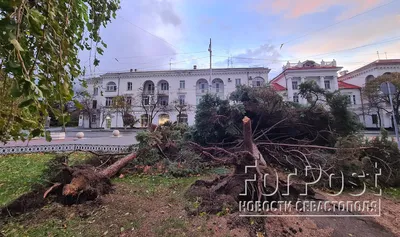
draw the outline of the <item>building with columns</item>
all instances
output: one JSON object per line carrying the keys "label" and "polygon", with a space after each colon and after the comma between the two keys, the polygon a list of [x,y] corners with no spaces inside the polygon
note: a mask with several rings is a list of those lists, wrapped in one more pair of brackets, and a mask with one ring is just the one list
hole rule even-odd
{"label": "building with columns", "polygon": [[[132,106],[130,114],[141,120],[136,126],[147,126],[149,114],[145,113],[156,106],[162,106],[166,109],[161,110],[154,116],[153,124],[161,124],[167,121],[174,122],[180,120],[190,125],[194,125],[195,108],[205,94],[210,93],[215,94],[221,98],[226,99],[235,90],[237,85],[247,85],[255,87],[265,86],[268,82],[268,74],[271,70],[263,67],[245,68],[224,68],[212,69],[212,74],[209,69],[199,69],[195,66],[190,70],[178,70],[146,71],[130,70],[129,72],[115,73],[107,73],[98,77],[87,80],[88,88],[88,92],[93,95],[93,106],[94,112],[91,118],[91,127],[96,128],[106,128],[108,123],[104,122],[106,113],[110,117],[111,127],[123,127],[122,113],[111,113],[106,110],[112,106],[114,97],[123,95]],[[89,116],[81,114],[79,121],[79,126],[87,128],[89,125]],[[173,103],[177,103],[186,109],[180,113],[180,119],[177,111],[171,107]]]}
{"label": "building with columns", "polygon": [[342,69],[342,67],[338,67],[335,60],[328,62],[322,60],[320,64],[310,60],[308,60],[303,62],[293,63],[288,62],[287,64],[283,66],[283,71],[276,77],[271,81],[271,84],[276,90],[281,91],[283,96],[286,101],[291,101],[302,104],[307,104],[306,98],[301,97],[298,93],[299,93],[299,86],[300,84],[311,80],[316,82],[320,87],[330,91],[338,90],[338,79],[337,75],[338,71]]}
{"label": "building with columns", "polygon": [[[339,83],[343,83],[350,84],[354,85],[362,89],[369,80],[373,80],[377,77],[386,74],[394,72],[400,72],[400,59],[386,59],[384,60],[377,60],[355,70],[351,72],[345,71],[340,72]],[[393,128],[393,122],[391,113],[386,112],[392,110],[388,104],[384,110],[375,108],[370,106],[368,101],[364,98],[361,102],[362,104],[361,108],[357,108],[357,114],[362,114],[362,120],[366,128],[379,128],[381,124],[381,126],[385,128]]]}

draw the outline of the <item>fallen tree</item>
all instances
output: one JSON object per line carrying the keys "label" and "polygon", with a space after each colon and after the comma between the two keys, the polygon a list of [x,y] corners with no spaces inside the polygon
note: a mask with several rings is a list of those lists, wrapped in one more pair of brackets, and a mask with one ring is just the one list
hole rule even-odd
{"label": "fallen tree", "polygon": [[111,189],[111,184],[110,179],[117,174],[120,170],[137,157],[135,152],[128,155],[118,160],[114,163],[106,168],[98,171],[93,165],[79,165],[70,167],[67,163],[64,163],[62,169],[54,179],[54,185],[47,189],[43,196],[45,199],[50,193],[54,193],[59,196],[67,197],[67,203],[76,202],[80,202],[88,200],[93,200],[99,196],[108,193]]}
{"label": "fallen tree", "polygon": [[[190,198],[201,198],[201,203],[196,212],[217,213],[226,208],[233,210],[238,209],[238,201],[257,201],[286,200],[295,201],[300,198],[299,194],[304,192],[305,189],[303,184],[294,182],[288,183],[280,177],[277,170],[269,163],[267,163],[265,159],[254,142],[251,121],[247,116],[243,120],[243,141],[241,146],[229,150],[218,147],[203,147],[195,143],[190,143],[191,146],[213,162],[233,166],[234,170],[230,175],[225,176],[221,176],[211,181],[197,180],[189,189],[186,194]],[[314,191],[308,190],[309,196],[314,196]],[[282,193],[289,193],[283,197]],[[305,194],[304,198],[309,197]]]}

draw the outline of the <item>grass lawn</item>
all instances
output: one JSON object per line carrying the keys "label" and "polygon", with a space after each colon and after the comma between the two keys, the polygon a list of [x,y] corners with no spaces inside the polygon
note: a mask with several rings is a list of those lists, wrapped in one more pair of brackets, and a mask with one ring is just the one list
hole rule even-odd
{"label": "grass lawn", "polygon": [[[39,184],[47,181],[41,179],[42,172],[46,169],[47,163],[56,155],[52,154],[34,153],[32,154],[20,154],[0,156],[0,208],[6,205],[23,194],[29,192],[34,184]],[[82,153],[74,153],[69,160],[76,161],[89,156],[88,154]]]}

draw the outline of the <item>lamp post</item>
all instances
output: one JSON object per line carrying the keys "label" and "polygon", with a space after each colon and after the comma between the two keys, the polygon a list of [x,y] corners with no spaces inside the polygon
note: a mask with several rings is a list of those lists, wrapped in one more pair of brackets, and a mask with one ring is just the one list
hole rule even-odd
{"label": "lamp post", "polygon": [[392,94],[396,93],[396,87],[390,82],[385,82],[380,85],[380,87],[381,91],[386,95],[388,95],[392,111],[392,115],[394,124],[394,129],[399,149],[400,147],[400,142],[399,138],[397,120],[394,112],[394,108],[392,98]]}
{"label": "lamp post", "polygon": [[107,115],[106,118],[106,128],[108,131],[111,127],[111,119],[109,115]]}

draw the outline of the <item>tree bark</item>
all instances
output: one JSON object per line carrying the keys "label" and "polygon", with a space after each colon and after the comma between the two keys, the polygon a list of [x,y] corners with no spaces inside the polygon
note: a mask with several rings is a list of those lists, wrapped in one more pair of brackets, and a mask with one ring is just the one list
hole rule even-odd
{"label": "tree bark", "polygon": [[260,164],[264,166],[266,165],[265,159],[263,157],[261,153],[255,144],[254,145],[251,120],[247,116],[243,118],[243,149],[246,151],[250,152],[255,158],[259,160]]}
{"label": "tree bark", "polygon": [[111,188],[111,184],[110,179],[114,176],[124,167],[131,161],[137,157],[136,153],[132,153],[120,159],[110,166],[100,171],[96,171],[94,167],[90,166],[82,166],[70,167],[66,165],[64,171],[68,173],[68,175],[61,179],[64,181],[61,184],[60,182],[55,184],[47,190],[44,194],[44,198],[50,193],[59,189],[62,188],[62,192],[59,193],[63,196],[68,196],[77,198],[84,197],[89,200],[94,199],[100,195],[107,193]]}
{"label": "tree bark", "polygon": [[114,175],[118,173],[118,171],[122,169],[124,167],[131,161],[137,157],[136,153],[132,153],[117,161],[115,163],[101,171],[100,170],[100,175],[102,175],[109,178],[113,177]]}

